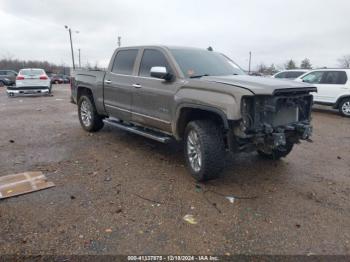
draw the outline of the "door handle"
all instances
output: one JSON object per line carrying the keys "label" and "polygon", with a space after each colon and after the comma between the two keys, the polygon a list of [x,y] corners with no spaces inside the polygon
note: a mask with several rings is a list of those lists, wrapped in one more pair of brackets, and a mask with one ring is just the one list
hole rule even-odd
{"label": "door handle", "polygon": [[110,80],[105,80],[104,82],[107,84],[111,84],[113,82]]}
{"label": "door handle", "polygon": [[136,88],[140,88],[143,87],[139,84],[133,84],[132,86]]}

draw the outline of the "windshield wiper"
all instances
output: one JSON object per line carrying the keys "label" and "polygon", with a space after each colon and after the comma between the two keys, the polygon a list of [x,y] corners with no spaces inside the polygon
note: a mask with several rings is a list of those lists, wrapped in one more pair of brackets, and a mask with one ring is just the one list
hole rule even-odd
{"label": "windshield wiper", "polygon": [[209,76],[209,74],[204,74],[200,75],[195,75],[189,77],[191,78],[200,78],[204,76]]}

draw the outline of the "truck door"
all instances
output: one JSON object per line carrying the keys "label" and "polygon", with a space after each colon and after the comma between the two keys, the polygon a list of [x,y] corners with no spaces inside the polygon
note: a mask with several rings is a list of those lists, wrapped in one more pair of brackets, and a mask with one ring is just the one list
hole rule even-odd
{"label": "truck door", "polygon": [[156,78],[150,76],[150,71],[152,67],[160,66],[161,67],[166,67],[167,71],[173,74],[175,71],[165,53],[161,49],[155,48],[145,48],[143,52],[139,68],[137,81],[134,82],[134,87],[132,107],[132,120],[135,122],[142,123],[143,125],[159,129],[165,131],[171,132],[171,111],[174,95],[179,84],[175,81],[166,81],[162,79]]}
{"label": "truck door", "polygon": [[109,69],[106,74],[104,81],[104,102],[106,110],[110,116],[123,120],[128,121],[131,119],[131,113],[132,93],[133,89],[132,84],[136,81],[134,73],[135,61],[139,51],[138,49],[121,49],[115,54],[113,64],[111,64]]}

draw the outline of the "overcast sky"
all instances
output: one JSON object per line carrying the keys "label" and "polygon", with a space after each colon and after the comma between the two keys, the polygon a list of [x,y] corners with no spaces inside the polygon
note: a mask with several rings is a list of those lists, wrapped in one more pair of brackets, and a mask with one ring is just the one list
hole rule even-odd
{"label": "overcast sky", "polygon": [[350,0],[251,0],[247,1],[241,0],[176,0],[138,0],[100,0],[96,1],[82,0],[0,0],[0,57],[11,56],[21,59],[46,60],[60,64],[71,64],[68,33],[64,28],[65,23],[80,33],[73,33],[74,50],[80,48],[82,52],[82,64],[88,61],[92,64],[98,62],[100,66],[107,66],[110,57],[117,44],[117,36],[122,35],[122,46],[134,45],[157,44],[204,47],[212,46],[216,51],[224,52],[244,68],[248,68],[248,55],[251,50],[253,67],[260,63],[283,65],[287,59],[293,58],[299,64],[303,58],[308,57],[314,66],[338,66],[337,58],[350,53]]}

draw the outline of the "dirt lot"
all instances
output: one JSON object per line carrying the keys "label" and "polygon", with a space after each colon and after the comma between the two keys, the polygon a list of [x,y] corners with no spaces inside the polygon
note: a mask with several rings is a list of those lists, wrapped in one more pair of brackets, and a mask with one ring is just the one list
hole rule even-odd
{"label": "dirt lot", "polygon": [[[305,142],[297,146],[287,158],[277,162],[262,160],[255,154],[245,154],[228,159],[223,177],[210,183],[197,185],[185,169],[181,146],[165,145],[134,135],[108,127],[93,135],[83,131],[78,122],[76,106],[69,102],[69,90],[67,86],[54,86],[54,97],[28,97],[6,98],[4,87],[0,91],[0,175],[29,171],[43,171],[57,187],[0,201],[0,254],[223,254],[350,254],[350,119],[343,118],[330,110],[318,109],[313,112],[314,134],[312,143]],[[257,197],[254,199],[236,199],[232,205],[223,195]],[[192,225],[182,219],[187,214],[192,214],[199,223]]]}

